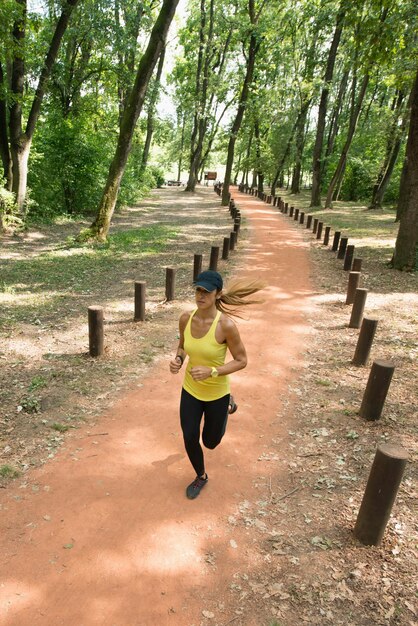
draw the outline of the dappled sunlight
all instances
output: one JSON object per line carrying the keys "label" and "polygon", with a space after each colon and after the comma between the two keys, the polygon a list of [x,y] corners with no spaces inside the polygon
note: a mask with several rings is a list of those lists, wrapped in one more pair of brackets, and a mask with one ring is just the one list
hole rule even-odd
{"label": "dappled sunlight", "polygon": [[36,605],[44,592],[44,591],[39,588],[38,581],[32,581],[26,584],[20,580],[13,578],[8,579],[3,575],[0,586],[0,617],[6,618],[11,611],[20,610]]}

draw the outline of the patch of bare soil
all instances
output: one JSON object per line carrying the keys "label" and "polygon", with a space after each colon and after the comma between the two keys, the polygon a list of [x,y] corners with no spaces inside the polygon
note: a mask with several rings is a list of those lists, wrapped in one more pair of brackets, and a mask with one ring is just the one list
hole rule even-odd
{"label": "patch of bare soil", "polygon": [[[229,211],[221,206],[213,190],[203,189],[192,195],[172,188],[155,191],[151,197],[137,206],[121,211],[114,216],[111,233],[164,224],[178,233],[159,254],[140,254],[131,262],[113,266],[103,287],[87,280],[86,290],[71,292],[70,297],[52,294],[53,306],[44,306],[44,300],[39,297],[39,310],[31,307],[23,321],[10,320],[1,330],[0,373],[0,467],[6,465],[20,475],[53,457],[66,438],[83,423],[89,423],[115,403],[127,388],[141,384],[141,378],[149,369],[154,360],[176,337],[177,320],[186,300],[192,296],[193,254],[203,254],[204,268],[208,265],[211,245],[222,245],[223,237],[229,235],[231,224]],[[0,258],[4,263],[41,257],[60,248],[67,237],[77,234],[88,222],[33,228],[23,235],[8,235],[3,238]],[[105,322],[105,356],[94,360],[88,356],[87,308],[91,305],[104,306]],[[146,322],[134,322],[134,280],[147,281]],[[165,267],[176,267],[176,301],[165,302]],[[14,305],[24,306],[23,298],[32,296],[22,284],[18,292],[0,294],[12,313]],[[236,262],[232,254],[229,261],[220,261],[220,268],[227,275]],[[6,485],[10,479],[8,474],[0,478],[0,486]],[[241,233],[245,238],[245,225]]]}

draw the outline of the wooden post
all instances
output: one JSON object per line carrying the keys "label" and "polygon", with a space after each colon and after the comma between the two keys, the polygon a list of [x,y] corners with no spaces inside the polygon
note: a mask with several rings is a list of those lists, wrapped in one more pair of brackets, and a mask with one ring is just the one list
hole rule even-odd
{"label": "wooden post", "polygon": [[293,217],[294,213],[294,206],[290,206],[289,215],[289,217]]}
{"label": "wooden post", "polygon": [[142,281],[135,281],[134,286],[134,321],[145,321],[145,310],[146,288],[146,282]]}
{"label": "wooden post", "polygon": [[202,271],[203,254],[194,254],[193,276],[193,282],[195,282],[197,278],[197,277]]}
{"label": "wooden post", "polygon": [[236,233],[234,232],[230,232],[230,251],[232,251],[235,249],[236,237]]}
{"label": "wooden post", "polygon": [[302,224],[304,224],[305,212],[301,212],[300,215],[299,223]]}
{"label": "wooden post", "polygon": [[322,221],[319,221],[317,227],[317,231],[316,238],[317,240],[321,239],[322,235],[323,223]]}
{"label": "wooden post", "polygon": [[216,271],[217,271],[218,260],[219,256],[219,247],[217,246],[212,246],[211,249],[209,266],[209,270]]}
{"label": "wooden post", "polygon": [[300,212],[299,208],[295,208],[294,216],[294,220],[297,221],[299,217],[299,210]]}
{"label": "wooden post", "polygon": [[347,245],[348,241],[348,238],[346,237],[341,237],[338,251],[337,256],[338,259],[344,259]]}
{"label": "wooden post", "polygon": [[339,242],[341,234],[341,232],[340,231],[336,231],[334,234],[333,242],[332,247],[332,251],[334,252],[338,250]]}
{"label": "wooden post", "polygon": [[287,202],[284,205],[284,213],[287,214],[288,212],[288,210],[289,206]]}
{"label": "wooden post", "polygon": [[234,225],[233,229],[236,234],[236,237],[238,241],[238,238],[240,230],[240,224],[234,223]]}
{"label": "wooden post", "polygon": [[346,299],[345,304],[353,304],[355,296],[355,293],[359,285],[360,277],[361,276],[360,272],[356,272],[350,271],[349,276],[347,290]]}
{"label": "wooden post", "polygon": [[230,242],[230,238],[228,237],[224,237],[223,241],[222,258],[223,260],[227,260],[229,256]]}
{"label": "wooden post", "polygon": [[165,289],[166,301],[170,301],[174,300],[175,296],[175,283],[176,269],[166,267],[166,280]]}
{"label": "wooden post", "polygon": [[351,269],[354,252],[355,246],[353,245],[347,245],[345,255],[343,269],[346,271],[350,271]]}
{"label": "wooden post", "polygon": [[378,322],[376,319],[364,318],[363,319],[361,327],[352,363],[352,364],[357,366],[366,365],[368,360],[371,348],[375,334]]}
{"label": "wooden post", "polygon": [[312,230],[313,234],[316,234],[319,221],[319,218],[314,218],[313,222],[313,226]]}
{"label": "wooden post", "polygon": [[363,316],[364,309],[368,291],[367,289],[357,288],[355,292],[354,300],[350,319],[349,326],[351,328],[360,328]]}
{"label": "wooden post", "polygon": [[89,356],[96,357],[103,355],[104,349],[104,318],[103,307],[94,305],[88,307],[88,317],[89,339]]}
{"label": "wooden post", "polygon": [[384,443],[378,446],[366,486],[354,529],[354,534],[362,544],[376,546],[380,544],[396,498],[408,458],[408,452],[398,444]]}
{"label": "wooden post", "polygon": [[326,226],[325,228],[325,232],[324,236],[323,245],[328,246],[329,244],[329,240],[331,227],[330,226]]}
{"label": "wooden post", "polygon": [[355,271],[361,272],[362,266],[362,259],[360,258],[355,258],[354,257],[353,262],[352,270]]}
{"label": "wooden post", "polygon": [[395,367],[391,362],[380,360],[375,360],[372,365],[359,413],[359,415],[369,421],[374,421],[380,418],[387,394],[392,378]]}
{"label": "wooden post", "polygon": [[311,228],[312,220],[313,216],[312,215],[308,215],[307,218],[306,225],[306,229],[310,229]]}

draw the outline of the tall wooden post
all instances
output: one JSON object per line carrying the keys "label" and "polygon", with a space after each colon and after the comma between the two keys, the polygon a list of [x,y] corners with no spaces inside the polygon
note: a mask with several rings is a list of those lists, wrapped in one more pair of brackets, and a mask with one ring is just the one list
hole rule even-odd
{"label": "tall wooden post", "polygon": [[219,254],[219,247],[217,246],[212,246],[211,249],[210,257],[209,270],[216,271],[217,271],[218,262]]}
{"label": "tall wooden post", "polygon": [[222,258],[223,260],[227,260],[229,256],[230,242],[230,238],[228,237],[224,237],[223,241]]}
{"label": "tall wooden post", "polygon": [[373,362],[369,377],[363,397],[359,415],[369,421],[375,421],[380,418],[389,387],[391,382],[395,367],[392,363],[384,360],[377,360]]}
{"label": "tall wooden post", "polygon": [[368,290],[361,288],[357,288],[355,292],[353,305],[349,325],[350,328],[360,328],[363,316]]}
{"label": "tall wooden post", "polygon": [[357,290],[359,285],[361,273],[357,272],[350,271],[349,276],[347,288],[346,300],[345,303],[348,304],[353,304],[355,297],[356,290]]}
{"label": "tall wooden post", "polygon": [[341,235],[341,233],[340,231],[336,231],[334,234],[333,242],[332,247],[332,251],[334,252],[338,250],[339,243]]}
{"label": "tall wooden post", "polygon": [[166,282],[165,289],[166,301],[170,301],[174,300],[175,296],[175,283],[176,269],[166,267]]}
{"label": "tall wooden post", "polygon": [[367,364],[368,359],[378,323],[377,319],[363,318],[361,327],[352,363],[358,366]]}
{"label": "tall wooden post", "polygon": [[408,459],[408,452],[398,444],[385,443],[378,446],[359,511],[354,529],[354,534],[362,544],[377,546],[381,543],[402,478]]}
{"label": "tall wooden post", "polygon": [[197,278],[197,277],[202,271],[203,255],[201,254],[194,254],[193,273],[193,282],[195,282]]}
{"label": "tall wooden post", "polygon": [[142,281],[135,281],[134,286],[134,321],[145,321],[145,310],[146,288],[146,282]]}
{"label": "tall wooden post", "polygon": [[88,307],[88,317],[89,339],[89,352],[90,356],[95,357],[101,356],[104,351],[104,318],[103,307],[94,305]]}

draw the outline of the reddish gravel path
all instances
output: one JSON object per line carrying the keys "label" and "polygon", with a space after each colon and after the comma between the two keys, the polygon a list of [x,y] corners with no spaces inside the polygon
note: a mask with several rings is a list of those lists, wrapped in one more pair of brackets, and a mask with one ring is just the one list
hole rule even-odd
{"label": "reddish gravel path", "polygon": [[[245,572],[258,565],[250,530],[231,527],[227,520],[241,502],[257,498],[256,483],[260,471],[259,456],[268,452],[270,439],[287,433],[287,427],[277,417],[291,374],[291,368],[297,366],[307,329],[304,313],[309,305],[310,290],[308,260],[301,235],[273,208],[252,197],[234,192],[235,200],[249,221],[250,239],[242,253],[242,275],[262,278],[270,284],[265,304],[250,307],[249,319],[238,323],[249,357],[249,367],[232,378],[233,391],[240,410],[232,416],[222,446],[206,454],[209,483],[197,501],[187,501],[183,491],[194,475],[184,452],[178,420],[178,403],[182,378],[168,374],[169,353],[155,364],[140,389],[134,390],[97,423],[93,437],[81,429],[50,463],[31,474],[29,487],[23,490],[13,486],[0,493],[1,534],[0,623],[5,626],[96,626],[190,626],[214,621],[201,613],[228,602],[228,589],[235,571]],[[241,623],[234,613],[224,613],[223,623]]]}

